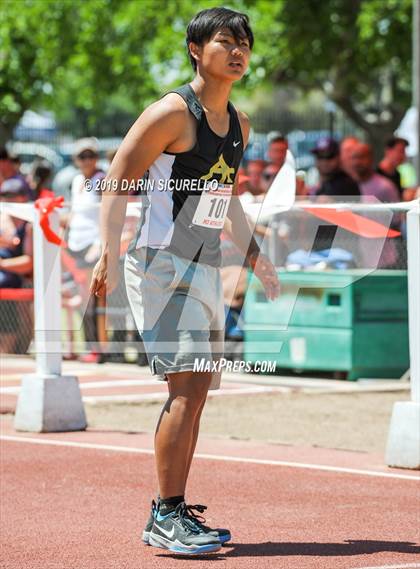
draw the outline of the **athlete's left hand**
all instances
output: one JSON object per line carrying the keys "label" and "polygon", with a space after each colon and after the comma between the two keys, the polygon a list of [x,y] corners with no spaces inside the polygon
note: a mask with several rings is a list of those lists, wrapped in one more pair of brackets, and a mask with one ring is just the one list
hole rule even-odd
{"label": "athlete's left hand", "polygon": [[261,282],[265,290],[266,295],[268,299],[273,300],[279,296],[280,292],[280,283],[274,266],[266,255],[261,253],[257,254],[253,254],[249,259],[253,272]]}

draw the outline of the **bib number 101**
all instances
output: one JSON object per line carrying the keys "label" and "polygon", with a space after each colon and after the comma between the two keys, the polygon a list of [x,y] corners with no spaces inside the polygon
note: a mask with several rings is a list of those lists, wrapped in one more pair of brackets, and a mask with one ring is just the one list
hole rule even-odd
{"label": "bib number 101", "polygon": [[219,184],[218,189],[214,191],[207,191],[202,193],[192,220],[193,224],[209,228],[218,229],[222,229],[228,210],[232,192],[232,186]]}
{"label": "bib number 101", "polygon": [[210,201],[210,209],[208,215],[211,218],[217,219],[224,218],[227,212],[228,205],[228,201],[224,198],[211,198]]}

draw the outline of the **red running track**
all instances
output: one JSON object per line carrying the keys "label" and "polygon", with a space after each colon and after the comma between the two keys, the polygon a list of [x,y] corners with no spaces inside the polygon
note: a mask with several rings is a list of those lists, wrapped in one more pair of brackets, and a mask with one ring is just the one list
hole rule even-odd
{"label": "red running track", "polygon": [[[1,513],[2,569],[116,569],[183,568],[188,564],[203,568],[211,561],[223,569],[269,568],[278,569],[353,569],[377,567],[420,567],[419,480],[414,472],[376,468],[376,476],[318,469],[204,458],[194,459],[187,495],[189,503],[208,504],[207,520],[210,525],[222,525],[231,529],[234,540],[218,553],[198,558],[178,556],[142,544],[139,536],[148,513],[149,500],[156,483],[155,478],[151,436],[99,431],[94,432],[35,435],[14,432],[10,423],[5,422],[1,444]],[[316,454],[323,465],[351,467],[362,469],[368,467],[369,461],[376,464],[378,457],[324,450],[289,448],[203,439],[198,450],[240,459],[244,456],[295,461],[300,454],[305,462],[314,461]],[[72,444],[113,445],[112,449],[62,446],[63,442]],[[407,476],[403,478],[380,477],[384,473]],[[4,440],[9,436],[26,440]],[[59,445],[45,444],[49,439]],[[32,444],[33,438],[43,444]]]}

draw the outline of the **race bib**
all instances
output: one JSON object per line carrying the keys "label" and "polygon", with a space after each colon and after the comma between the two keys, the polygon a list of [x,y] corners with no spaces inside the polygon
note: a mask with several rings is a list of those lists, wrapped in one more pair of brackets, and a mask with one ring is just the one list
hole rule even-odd
{"label": "race bib", "polygon": [[219,183],[217,189],[213,189],[204,191],[202,193],[192,221],[193,224],[204,227],[218,229],[222,229],[224,225],[231,197],[233,185],[231,184],[223,184]]}

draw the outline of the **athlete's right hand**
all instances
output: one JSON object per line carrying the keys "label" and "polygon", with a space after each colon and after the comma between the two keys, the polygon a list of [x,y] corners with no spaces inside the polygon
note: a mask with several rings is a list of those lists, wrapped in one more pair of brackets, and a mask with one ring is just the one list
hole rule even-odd
{"label": "athlete's right hand", "polygon": [[100,257],[93,270],[92,278],[90,286],[90,293],[100,297],[110,294],[115,290],[118,284],[119,276],[118,263],[118,259],[110,261],[106,254]]}

